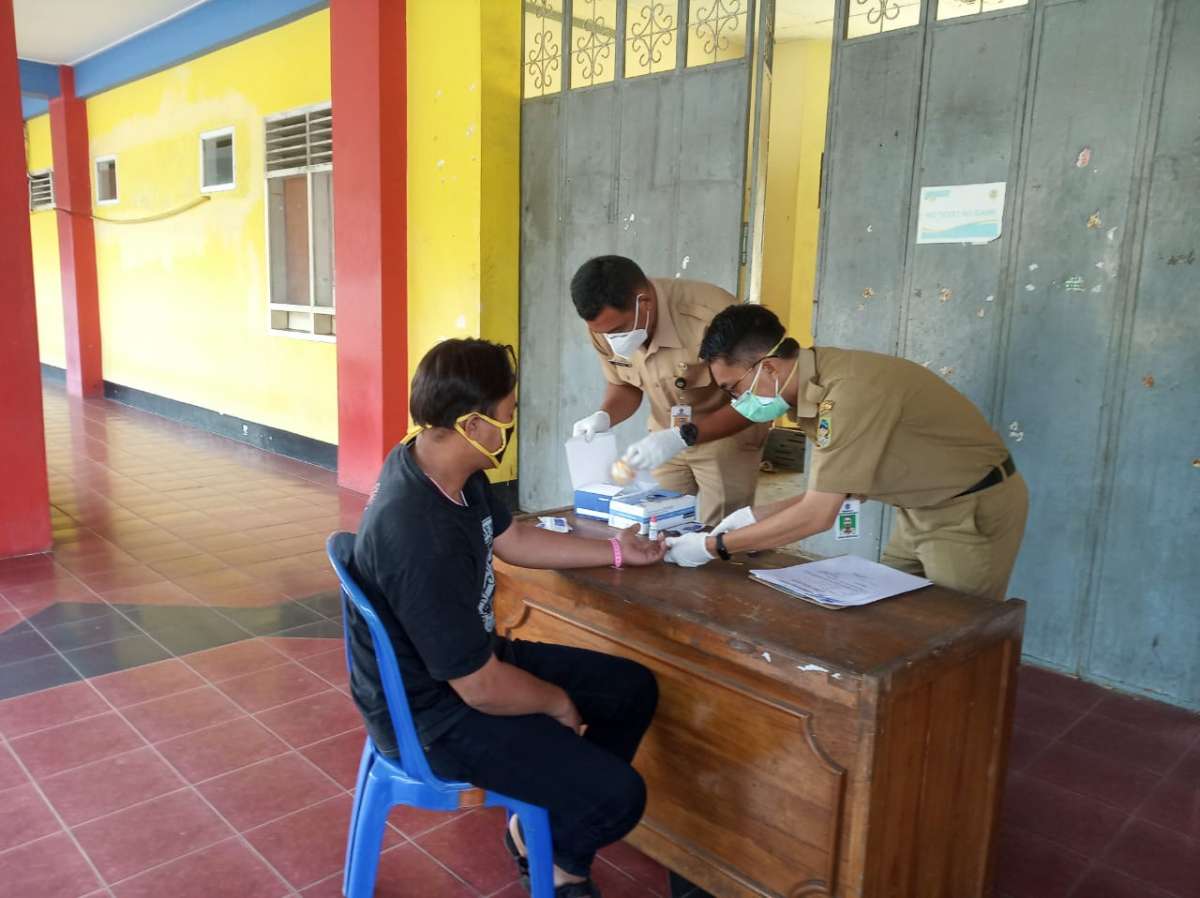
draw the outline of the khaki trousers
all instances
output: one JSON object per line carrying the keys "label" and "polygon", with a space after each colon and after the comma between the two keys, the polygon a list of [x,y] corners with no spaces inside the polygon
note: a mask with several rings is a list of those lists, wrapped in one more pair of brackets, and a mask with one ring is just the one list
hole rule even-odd
{"label": "khaki trousers", "polygon": [[1003,482],[979,492],[949,500],[936,507],[915,509],[897,508],[894,528],[881,560],[885,565],[930,579],[938,585],[969,594],[1000,600],[1007,598],[1007,587],[1024,532],[1028,508],[1028,488],[1018,471]]}
{"label": "khaki trousers", "polygon": [[753,505],[768,425],[757,425],[725,438],[689,448],[666,464],[654,470],[653,474],[661,486],[667,489],[698,496],[698,517],[706,526],[713,526],[728,514],[744,506]]}

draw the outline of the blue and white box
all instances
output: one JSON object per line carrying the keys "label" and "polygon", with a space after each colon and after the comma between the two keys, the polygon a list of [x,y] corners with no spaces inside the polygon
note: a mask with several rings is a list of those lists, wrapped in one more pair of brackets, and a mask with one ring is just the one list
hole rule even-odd
{"label": "blue and white box", "polygon": [[610,527],[625,529],[637,523],[641,535],[654,536],[663,531],[696,521],[697,497],[659,488],[626,495],[615,496],[610,500],[608,522]]}
{"label": "blue and white box", "polygon": [[575,511],[578,516],[608,522],[611,501],[626,488],[619,485],[605,482],[599,482],[582,485],[575,489],[574,496]]}

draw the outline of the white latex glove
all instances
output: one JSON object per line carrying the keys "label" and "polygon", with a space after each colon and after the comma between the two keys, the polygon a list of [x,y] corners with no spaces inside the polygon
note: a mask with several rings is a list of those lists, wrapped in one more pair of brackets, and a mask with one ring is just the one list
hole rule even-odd
{"label": "white latex glove", "polygon": [[609,431],[611,427],[611,419],[607,412],[600,410],[576,422],[573,426],[572,437],[584,436],[586,442],[590,442],[597,433]]}
{"label": "white latex glove", "polygon": [[712,534],[701,532],[693,532],[676,537],[668,537],[665,561],[676,564],[682,567],[700,567],[715,558],[707,551],[705,543],[707,538]]}
{"label": "white latex glove", "polygon": [[687,448],[678,428],[670,428],[652,433],[630,446],[623,458],[634,470],[652,470],[665,463]]}
{"label": "white latex glove", "polygon": [[752,525],[757,522],[752,507],[748,506],[736,510],[725,517],[719,523],[709,534],[714,536],[721,533],[725,533]]}

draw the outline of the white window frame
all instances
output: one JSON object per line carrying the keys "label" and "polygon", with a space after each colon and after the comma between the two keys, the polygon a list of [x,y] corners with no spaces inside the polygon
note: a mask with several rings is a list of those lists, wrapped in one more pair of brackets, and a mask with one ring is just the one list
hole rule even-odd
{"label": "white window frame", "polygon": [[[96,156],[93,161],[93,174],[95,182],[95,197],[96,205],[101,206],[114,205],[120,202],[119,177],[116,155]],[[100,199],[100,186],[99,165],[110,161],[113,166],[114,197],[110,199]]]}
{"label": "white window frame", "polygon": [[[49,168],[30,171],[27,174],[27,182],[29,186],[29,212],[35,212],[52,210],[56,208],[56,199],[54,187],[53,169]],[[34,177],[48,176],[50,190],[50,198],[48,203],[35,205],[33,200],[32,183]]]}
{"label": "white window frame", "polygon": [[[266,149],[264,149],[264,174],[265,180],[264,201],[267,206],[264,217],[266,266],[268,284],[267,325],[269,335],[319,342],[336,343],[336,334],[319,334],[311,330],[307,332],[273,327],[273,312],[288,312],[310,314],[310,326],[316,321],[312,316],[320,315],[330,318],[336,330],[336,279],[331,288],[331,306],[318,306],[312,301],[308,306],[271,302],[272,288],[270,190],[270,181],[303,174],[306,179],[308,218],[308,254],[310,299],[314,296],[316,287],[316,266],[314,249],[312,212],[313,208],[313,174],[333,171],[333,162],[299,166],[266,172]],[[294,108],[266,116],[263,120],[264,128],[272,122],[333,109],[330,101]],[[333,240],[334,220],[334,209],[331,201],[329,212],[331,240]]]}
{"label": "white window frame", "polygon": [[[205,194],[217,193],[235,189],[237,185],[236,142],[235,128],[231,126],[200,133],[199,138],[199,161],[200,193]],[[205,185],[204,181],[205,173],[205,145],[207,141],[228,135],[231,139],[231,182],[212,185]]]}

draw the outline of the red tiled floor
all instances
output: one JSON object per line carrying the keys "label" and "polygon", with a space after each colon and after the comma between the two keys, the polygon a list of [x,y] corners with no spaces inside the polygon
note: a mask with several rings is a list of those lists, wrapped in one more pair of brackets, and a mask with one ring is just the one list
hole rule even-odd
{"label": "red tiled floor", "polygon": [[303,638],[267,637],[262,640],[275,649],[294,659],[301,659],[329,652],[342,644],[341,639],[323,638]]}
{"label": "red tiled floor", "polygon": [[1125,765],[1152,770],[1157,773],[1163,773],[1171,769],[1186,753],[1192,741],[1191,733],[1184,739],[1181,734],[1168,734],[1139,726],[1130,725],[1094,712],[1073,726],[1062,738],[1063,742],[1085,748]]}
{"label": "red tiled floor", "polygon": [[1081,877],[1088,865],[1087,859],[1043,838],[1016,830],[1004,830],[1001,835],[996,866],[995,890],[1010,898],[1051,898],[1069,895],[1073,886]]}
{"label": "red tiled floor", "polygon": [[1107,864],[1180,898],[1194,898],[1200,891],[1200,842],[1149,822],[1134,819],[1122,832],[1104,860]]}
{"label": "red tiled floor", "polygon": [[354,789],[365,740],[365,731],[361,725],[355,730],[308,746],[300,752],[346,789]]}
{"label": "red tiled floor", "polygon": [[126,719],[151,742],[166,740],[242,716],[242,711],[211,685],[205,685],[196,689],[126,708],[122,712]]}
{"label": "red tiled floor", "polygon": [[1101,866],[1091,868],[1072,893],[1072,898],[1172,898],[1169,894],[1113,869]]}
{"label": "red tiled floor", "polygon": [[53,813],[32,783],[27,783],[0,792],[0,838],[0,852],[60,831],[60,827]]}
{"label": "red tiled floor", "polygon": [[[246,833],[246,838],[294,887],[303,888],[331,876],[342,868],[352,799],[347,795],[308,808]],[[403,839],[390,828],[384,831],[384,848],[396,844]]]}
{"label": "red tiled floor", "polygon": [[289,663],[219,683],[217,687],[250,713],[257,713],[328,689],[328,684],[294,662]]}
{"label": "red tiled floor", "polygon": [[483,894],[489,894],[505,886],[516,877],[514,863],[503,844],[504,814],[503,809],[480,809],[458,816],[447,824],[429,832],[415,840],[421,847],[465,879],[470,885]]}
{"label": "red tiled floor", "polygon": [[102,596],[107,592],[115,591],[146,584],[165,581],[163,576],[149,567],[139,564],[135,566],[122,567],[112,570],[104,570],[96,572],[79,574],[81,580],[91,589]]}
{"label": "red tiled floor", "polygon": [[156,748],[189,782],[196,783],[286,752],[289,747],[250,717],[243,717],[157,744]]}
{"label": "red tiled floor", "polygon": [[293,747],[299,748],[348,731],[357,730],[362,727],[362,717],[351,698],[340,691],[330,690],[260,713],[256,718]]}
{"label": "red tiled floor", "polygon": [[339,647],[333,650],[299,659],[299,663],[334,686],[345,691],[349,690],[349,677],[344,649],[340,646],[341,640],[337,640]]}
{"label": "red tiled floor", "polygon": [[667,869],[632,846],[622,841],[601,849],[600,856],[657,894],[666,895],[669,891]]}
{"label": "red tiled floor", "polygon": [[28,778],[16,759],[6,745],[0,742],[0,791],[28,782]]}
{"label": "red tiled floor", "polygon": [[6,894],[43,898],[78,898],[94,891],[101,884],[84,857],[66,834],[58,834],[27,844],[0,855],[0,883],[4,883]]}
{"label": "red tiled floor", "polygon": [[242,676],[285,663],[288,659],[260,639],[255,639],[236,643],[184,656],[187,664],[209,680],[215,682]]}
{"label": "red tiled floor", "polygon": [[124,881],[113,889],[117,898],[200,898],[277,898],[291,892],[288,887],[242,840],[234,838],[224,841]]}
{"label": "red tiled floor", "polygon": [[160,606],[169,606],[176,605],[185,606],[202,604],[199,599],[179,586],[163,580],[125,588],[98,591],[104,600],[113,604],[144,604]]}
{"label": "red tiled floor", "polygon": [[0,702],[0,733],[10,739],[29,733],[63,724],[86,717],[94,716],[108,710],[108,706],[100,695],[87,683],[73,683]]}
{"label": "red tiled floor", "polygon": [[1021,774],[1009,774],[1004,805],[1003,819],[1006,826],[1033,833],[1089,856],[1099,853],[1110,843],[1127,818],[1126,813],[1115,807]]}
{"label": "red tiled floor", "polygon": [[104,878],[111,884],[233,835],[229,827],[190,789],[184,789],[73,828],[73,833]]}
{"label": "red tiled floor", "polygon": [[35,778],[45,777],[142,746],[143,742],[136,732],[114,711],[97,717],[73,722],[18,738],[10,743],[13,750]]}
{"label": "red tiled floor", "polygon": [[1163,780],[1137,812],[1138,817],[1167,828],[1194,839],[1200,840],[1200,773],[1188,769],[1186,765],[1181,765]]}
{"label": "red tiled floor", "polygon": [[176,559],[147,562],[149,566],[169,579],[174,579],[206,573],[226,567],[225,563],[206,553],[202,553]]}
{"label": "red tiled floor", "polygon": [[620,869],[600,859],[592,866],[592,876],[597,886],[606,898],[656,898],[660,893],[648,887]]}
{"label": "red tiled floor", "polygon": [[291,752],[227,774],[199,785],[197,790],[240,832],[265,823],[340,794],[340,787],[301,755]]}
{"label": "red tiled floor", "polygon": [[1098,754],[1060,742],[1047,749],[1025,772],[1029,775],[1069,790],[1118,807],[1128,812],[1138,805],[1160,778],[1149,770],[1129,767]]}
{"label": "red tiled floor", "polygon": [[142,748],[85,765],[41,780],[40,784],[46,796],[68,826],[74,826],[173,791],[185,785],[180,777],[149,748]]}
{"label": "red tiled floor", "polygon": [[120,708],[168,696],[204,685],[204,681],[178,659],[164,661],[95,678],[89,682],[115,707]]}

